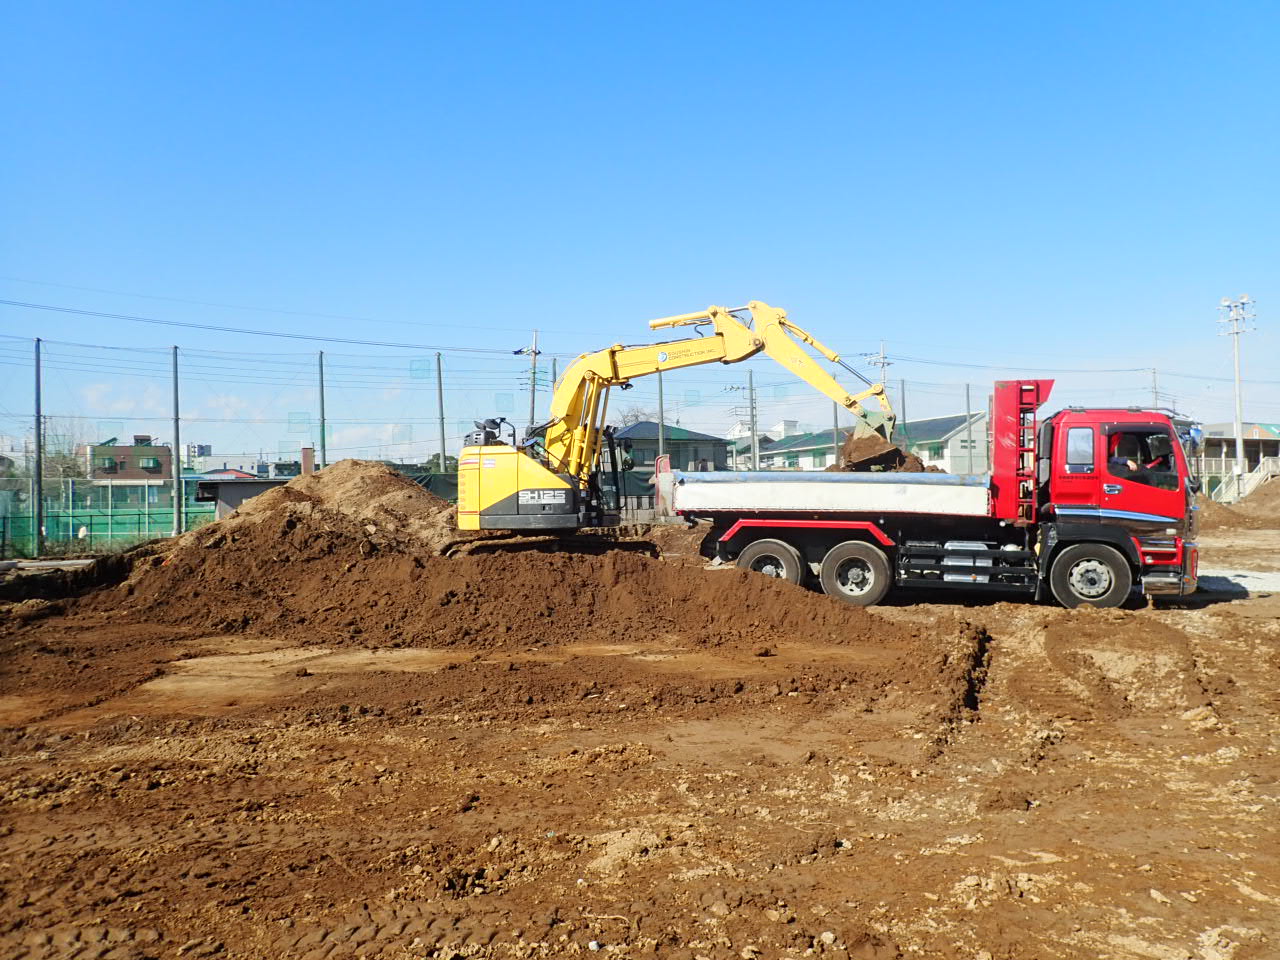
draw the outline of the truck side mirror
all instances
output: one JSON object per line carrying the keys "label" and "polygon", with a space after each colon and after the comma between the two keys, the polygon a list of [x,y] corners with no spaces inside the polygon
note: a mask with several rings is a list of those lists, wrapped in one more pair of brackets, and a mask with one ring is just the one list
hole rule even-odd
{"label": "truck side mirror", "polygon": [[1188,478],[1188,490],[1194,495],[1198,495],[1202,488],[1201,481],[1197,478]]}
{"label": "truck side mirror", "polygon": [[622,450],[629,453],[633,448],[633,444],[630,438],[624,438],[621,442]]}

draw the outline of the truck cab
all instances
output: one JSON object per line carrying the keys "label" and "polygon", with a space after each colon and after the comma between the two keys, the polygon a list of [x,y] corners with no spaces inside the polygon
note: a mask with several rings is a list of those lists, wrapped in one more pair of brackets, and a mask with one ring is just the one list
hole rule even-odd
{"label": "truck cab", "polygon": [[[1162,413],[1137,409],[1094,409],[1068,408],[1044,420],[1039,427],[1037,473],[1039,514],[1045,546],[1051,554],[1069,544],[1087,542],[1110,545],[1122,552],[1132,567],[1134,578],[1148,595],[1181,595],[1195,591],[1198,570],[1196,482],[1191,473],[1188,456],[1172,421]],[[1069,590],[1086,595],[1101,588],[1106,575],[1099,570],[1082,567],[1067,576]]]}

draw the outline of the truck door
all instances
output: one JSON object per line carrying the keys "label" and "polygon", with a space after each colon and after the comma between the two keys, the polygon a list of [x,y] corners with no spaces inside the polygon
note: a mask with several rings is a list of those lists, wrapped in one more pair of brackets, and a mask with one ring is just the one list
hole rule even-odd
{"label": "truck door", "polygon": [[1099,479],[1101,467],[1097,429],[1092,425],[1074,425],[1067,421],[1054,431],[1054,450],[1052,460],[1051,500],[1056,507],[1097,509],[1099,505]]}
{"label": "truck door", "polygon": [[1103,462],[1101,514],[1105,522],[1115,522],[1127,527],[1136,535],[1172,534],[1180,531],[1186,512],[1186,495],[1178,443],[1166,426],[1158,424],[1112,424],[1105,427],[1106,457]]}

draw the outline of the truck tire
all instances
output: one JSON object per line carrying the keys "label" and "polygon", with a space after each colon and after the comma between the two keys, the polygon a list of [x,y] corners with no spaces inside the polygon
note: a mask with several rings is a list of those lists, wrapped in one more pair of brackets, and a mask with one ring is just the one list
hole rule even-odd
{"label": "truck tire", "polygon": [[871,606],[882,600],[889,590],[892,580],[889,561],[884,552],[871,544],[859,541],[847,541],[836,546],[827,552],[821,564],[820,582],[825,593],[852,605]]}
{"label": "truck tire", "polygon": [[1127,559],[1115,548],[1103,544],[1082,543],[1067,546],[1054,558],[1050,572],[1049,583],[1053,595],[1064,607],[1071,608],[1087,605],[1102,608],[1116,607],[1122,604],[1128,596],[1133,583],[1131,570]]}
{"label": "truck tire", "polygon": [[741,551],[736,560],[736,565],[742,569],[781,579],[794,584],[799,584],[803,581],[806,569],[798,550],[784,541],[773,539],[761,539],[750,544]]}

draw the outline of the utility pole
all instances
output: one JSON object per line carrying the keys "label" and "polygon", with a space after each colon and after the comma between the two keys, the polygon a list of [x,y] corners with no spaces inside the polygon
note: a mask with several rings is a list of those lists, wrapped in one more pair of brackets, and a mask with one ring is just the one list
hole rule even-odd
{"label": "utility pole", "polygon": [[1153,367],[1151,370],[1152,410],[1159,409],[1158,383],[1157,380],[1157,369]]}
{"label": "utility pole", "polygon": [[748,385],[751,440],[751,462],[753,471],[759,471],[759,439],[757,419],[757,411],[756,394],[754,386],[753,371],[748,370]]}
{"label": "utility pole", "polygon": [[833,400],[833,427],[832,438],[833,464],[838,465],[840,454],[839,427],[838,423],[839,419],[839,405]]}
{"label": "utility pole", "polygon": [[874,357],[869,360],[870,364],[880,368],[879,383],[886,384],[887,368],[892,363],[886,359],[885,346],[883,339],[880,344],[880,349],[878,357]]}
{"label": "utility pole", "polygon": [[657,393],[658,417],[657,456],[662,457],[665,452],[665,415],[663,381],[662,371],[660,367],[657,371]]}
{"label": "utility pole", "polygon": [[[878,382],[887,389],[887,368],[893,363],[886,358],[885,341],[881,340],[878,356],[874,356],[868,361],[872,365],[878,367],[880,371]],[[908,437],[905,428],[905,380],[900,380],[900,397],[899,408],[895,411],[898,423],[903,425],[903,437]]]}
{"label": "utility pole", "polygon": [[558,378],[557,366],[558,368],[557,358],[553,356],[551,360],[551,377],[550,388],[552,393],[554,393],[555,385]]}
{"label": "utility pole", "polygon": [[173,498],[173,536],[177,538],[184,530],[183,511],[183,491],[180,434],[178,348],[175,344],[172,349],[173,442],[173,450],[171,458],[171,465],[173,472],[174,491]]}
{"label": "utility pole", "polygon": [[909,432],[906,428],[907,421],[906,408],[905,380],[903,377],[900,381],[900,394],[898,415],[900,423],[903,429],[904,436],[904,440],[909,446]]}
{"label": "utility pole", "polygon": [[446,469],[446,447],[444,401],[442,375],[442,354],[437,351],[436,356],[437,390],[439,438],[440,443],[439,466],[439,472],[443,474]]}
{"label": "utility pole", "polygon": [[319,418],[320,422],[319,451],[320,457],[320,465],[322,469],[327,466],[326,436],[327,432],[326,421],[325,394],[324,352],[319,350],[318,359]]}
{"label": "utility pole", "polygon": [[965,414],[966,418],[965,437],[965,442],[967,453],[967,474],[973,474],[973,454],[972,421],[970,391],[970,386],[967,382],[965,385]]}
{"label": "utility pole", "polygon": [[34,495],[34,553],[38,557],[44,553],[43,457],[43,431],[41,369],[41,338],[34,339],[34,408],[35,412],[34,471],[33,479]]}
{"label": "utility pole", "polygon": [[533,332],[532,345],[530,352],[530,385],[529,418],[528,426],[531,431],[535,424],[536,414],[536,400],[537,380],[538,332],[535,328]]}
{"label": "utility pole", "polygon": [[1245,294],[1235,300],[1225,297],[1220,302],[1220,309],[1223,315],[1218,321],[1227,325],[1223,333],[1232,337],[1233,348],[1235,403],[1234,426],[1236,444],[1235,471],[1237,478],[1237,496],[1240,491],[1240,483],[1243,476],[1245,463],[1243,441],[1243,427],[1239,340],[1240,334],[1246,331],[1248,322],[1254,318],[1253,301]]}

